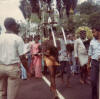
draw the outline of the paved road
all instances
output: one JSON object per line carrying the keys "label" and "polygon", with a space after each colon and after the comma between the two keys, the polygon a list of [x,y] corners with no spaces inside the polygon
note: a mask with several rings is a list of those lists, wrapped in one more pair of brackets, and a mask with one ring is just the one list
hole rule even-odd
{"label": "paved road", "polygon": [[[45,80],[33,78],[30,80],[24,80],[21,82],[21,86],[19,91],[18,94],[17,99],[53,99],[48,86],[44,81]],[[71,88],[67,88],[66,85],[65,81],[63,84],[60,79],[61,78],[56,78],[57,89],[58,89],[61,94],[66,98],[64,99],[91,99],[90,95],[91,93],[91,87],[88,85],[81,85],[79,82],[79,77],[77,76],[75,76],[71,78],[71,86],[72,86]],[[48,76],[47,78],[49,79]],[[66,75],[65,76],[66,78]]]}

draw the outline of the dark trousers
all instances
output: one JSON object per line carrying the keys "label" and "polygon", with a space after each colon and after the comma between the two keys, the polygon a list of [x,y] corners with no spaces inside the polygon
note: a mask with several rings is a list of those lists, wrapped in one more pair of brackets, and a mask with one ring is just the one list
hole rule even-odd
{"label": "dark trousers", "polygon": [[99,91],[98,91],[99,77],[99,66],[100,62],[92,59],[91,66],[91,77],[92,91],[92,99],[99,99],[98,94]]}
{"label": "dark trousers", "polygon": [[63,75],[66,67],[67,78],[70,78],[71,74],[71,72],[70,65],[68,61],[62,61],[60,62],[61,66],[60,68],[61,70],[61,77],[63,80]]}

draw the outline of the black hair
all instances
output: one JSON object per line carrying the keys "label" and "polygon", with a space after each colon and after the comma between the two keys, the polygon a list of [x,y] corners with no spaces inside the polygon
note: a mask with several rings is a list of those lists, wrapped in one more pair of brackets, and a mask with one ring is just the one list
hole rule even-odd
{"label": "black hair", "polygon": [[16,34],[18,34],[20,25],[15,21],[15,19],[9,17],[5,19],[4,24],[5,27],[7,31],[11,31]]}
{"label": "black hair", "polygon": [[39,40],[40,39],[40,35],[36,35],[35,37],[34,35],[34,40],[38,39]]}
{"label": "black hair", "polygon": [[91,27],[93,28],[91,29],[95,29],[95,30],[100,32],[100,25],[96,25]]}
{"label": "black hair", "polygon": [[7,30],[11,29],[12,24],[13,25],[16,25],[16,23],[14,19],[12,18],[6,18],[4,22],[4,25]]}
{"label": "black hair", "polygon": [[74,51],[74,44],[67,44],[66,47],[67,51],[71,53]]}
{"label": "black hair", "polygon": [[54,57],[55,57],[55,58],[58,62],[58,49],[54,46],[49,46],[48,48],[50,52],[50,55]]}

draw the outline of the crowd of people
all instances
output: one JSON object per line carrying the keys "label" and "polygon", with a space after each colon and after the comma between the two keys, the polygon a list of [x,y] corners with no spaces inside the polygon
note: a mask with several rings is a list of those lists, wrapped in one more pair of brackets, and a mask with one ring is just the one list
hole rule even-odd
{"label": "crowd of people", "polygon": [[46,75],[47,72],[49,72],[51,86],[50,87],[51,92],[54,93],[54,97],[57,98],[56,85],[55,77],[61,77],[61,80],[63,83],[64,79],[64,74],[66,74],[67,82],[66,80],[67,88],[71,86],[70,80],[71,76],[73,76],[76,74],[80,75],[80,80],[79,80],[81,84],[90,84],[91,81],[92,90],[92,94],[91,92],[92,98],[90,99],[99,99],[98,96],[99,67],[100,59],[100,26],[97,26],[92,28],[93,38],[92,40],[88,39],[87,38],[87,34],[85,30],[80,30],[79,33],[79,37],[74,37],[76,36],[71,34],[67,35],[67,40],[65,44],[65,42],[61,36],[57,39],[57,47],[54,47],[52,35],[51,37],[50,35],[48,40],[41,41],[41,39],[39,35],[35,35],[34,38],[29,39],[27,38],[23,39],[17,35],[19,31],[19,26],[13,18],[9,18],[5,19],[4,25],[6,29],[6,33],[2,33],[0,36],[0,99],[5,99],[6,96],[7,98],[8,99],[15,99],[20,83],[20,78],[25,79],[23,80],[29,79],[33,77],[40,79],[42,78],[42,75]]}

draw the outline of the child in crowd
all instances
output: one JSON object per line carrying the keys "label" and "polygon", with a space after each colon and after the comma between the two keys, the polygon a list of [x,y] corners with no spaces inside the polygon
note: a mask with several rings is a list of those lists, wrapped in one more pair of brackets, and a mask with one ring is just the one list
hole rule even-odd
{"label": "child in crowd", "polygon": [[67,74],[67,86],[70,87],[70,83],[71,73],[72,59],[72,53],[74,49],[73,44],[67,44],[66,47],[67,51],[66,49],[68,59],[67,66],[67,70],[66,68],[67,72],[66,70]]}

